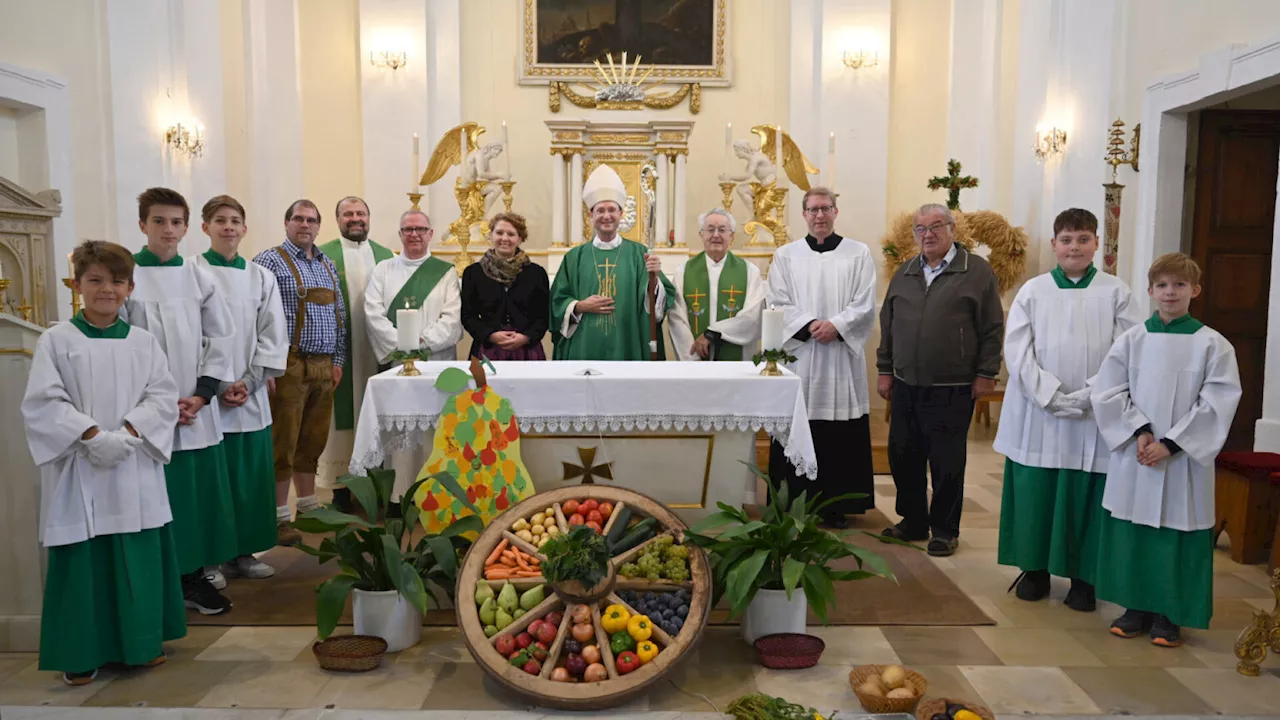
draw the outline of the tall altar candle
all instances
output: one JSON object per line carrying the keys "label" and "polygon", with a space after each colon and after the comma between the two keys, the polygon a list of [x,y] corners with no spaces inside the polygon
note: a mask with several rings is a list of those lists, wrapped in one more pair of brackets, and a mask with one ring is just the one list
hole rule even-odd
{"label": "tall altar candle", "polygon": [[783,130],[779,125],[775,136],[776,148],[775,181],[778,187],[782,187],[783,167]]}
{"label": "tall altar candle", "polygon": [[74,270],[73,259],[73,253],[68,253],[67,257],[68,265],[68,278],[74,279],[75,275]]}
{"label": "tall altar candle", "polygon": [[418,350],[419,346],[419,338],[421,330],[420,319],[420,311],[415,309],[398,309],[396,313],[397,335],[397,348],[402,351]]}
{"label": "tall altar candle", "polygon": [[420,185],[419,154],[419,137],[417,133],[413,133],[413,143],[412,160],[413,166],[412,171],[411,192],[416,193]]}
{"label": "tall altar candle", "polygon": [[833,193],[835,190],[835,168],[836,162],[835,139],[835,133],[831,132],[829,136],[827,186]]}
{"label": "tall altar candle", "polygon": [[506,175],[510,176],[511,172],[511,163],[512,157],[510,148],[507,122],[504,120],[502,124],[502,142],[503,152],[506,159],[505,163]]}
{"label": "tall altar candle", "polygon": [[762,350],[768,350],[781,349],[783,346],[784,314],[782,310],[768,308],[763,310],[761,333],[762,341]]}
{"label": "tall altar candle", "polygon": [[726,123],[726,129],[725,144],[723,158],[723,169],[726,174],[729,173],[732,156],[732,123]]}

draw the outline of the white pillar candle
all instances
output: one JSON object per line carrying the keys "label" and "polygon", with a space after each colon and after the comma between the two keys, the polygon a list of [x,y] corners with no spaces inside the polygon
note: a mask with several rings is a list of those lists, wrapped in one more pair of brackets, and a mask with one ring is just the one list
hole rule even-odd
{"label": "white pillar candle", "polygon": [[420,158],[420,152],[419,137],[417,133],[413,133],[412,164],[411,192],[415,194],[420,186],[419,162]]}
{"label": "white pillar candle", "polygon": [[557,247],[567,245],[567,219],[565,207],[567,195],[566,164],[564,156],[558,153],[551,156],[553,165],[552,214],[552,245]]}
{"label": "white pillar candle", "polygon": [[777,350],[783,347],[784,314],[782,310],[769,308],[763,310],[762,323],[762,350]]}
{"label": "white pillar candle", "polygon": [[833,131],[829,136],[828,161],[828,171],[827,186],[833,193],[835,190],[835,168],[836,162],[835,139],[835,134]]}
{"label": "white pillar candle", "polygon": [[504,120],[502,124],[502,144],[504,156],[506,160],[504,164],[506,170],[506,174],[509,178],[511,174],[511,164],[512,160],[511,149],[509,143],[509,139],[507,122]]}
{"label": "white pillar candle", "polygon": [[410,351],[419,349],[419,337],[421,328],[420,321],[420,311],[413,309],[400,309],[396,311],[397,337],[397,348],[402,351]]}
{"label": "white pillar candle", "polygon": [[775,179],[778,187],[782,187],[783,167],[783,129],[779,126],[776,133],[776,163],[775,167],[776,177]]}
{"label": "white pillar candle", "polygon": [[[675,157],[674,187],[675,191],[675,213],[673,226],[674,234],[674,245],[678,247],[686,247],[687,209],[687,199],[686,156],[678,153]],[[666,238],[662,238],[658,245],[666,245]]]}
{"label": "white pillar candle", "polygon": [[583,195],[583,158],[581,153],[575,152],[572,156],[570,164],[570,186],[571,198],[569,210],[569,236],[568,243],[571,247],[583,242],[584,228],[583,210],[584,206]]}
{"label": "white pillar candle", "polygon": [[725,174],[729,173],[733,155],[732,150],[732,123],[726,123],[726,129],[725,144],[723,158],[723,170]]}

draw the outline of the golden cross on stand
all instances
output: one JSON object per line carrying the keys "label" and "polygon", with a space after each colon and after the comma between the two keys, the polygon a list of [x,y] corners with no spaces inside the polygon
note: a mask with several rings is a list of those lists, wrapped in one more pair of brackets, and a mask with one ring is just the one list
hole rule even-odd
{"label": "golden cross on stand", "polygon": [[687,295],[690,301],[690,307],[692,311],[697,312],[700,310],[700,299],[708,296],[695,288],[693,293]]}
{"label": "golden cross on stand", "polygon": [[567,462],[562,462],[564,475],[563,480],[568,481],[580,476],[584,479],[581,484],[594,484],[594,478],[598,477],[609,480],[613,480],[611,468],[611,463],[607,462],[600,465],[594,465],[594,459],[597,451],[597,447],[578,447],[578,453],[582,465],[577,465]]}
{"label": "golden cross on stand", "polygon": [[728,308],[730,312],[736,310],[736,296],[739,295],[745,294],[744,291],[737,290],[735,286],[731,284],[730,288],[724,291],[724,294],[729,295],[728,304]]}

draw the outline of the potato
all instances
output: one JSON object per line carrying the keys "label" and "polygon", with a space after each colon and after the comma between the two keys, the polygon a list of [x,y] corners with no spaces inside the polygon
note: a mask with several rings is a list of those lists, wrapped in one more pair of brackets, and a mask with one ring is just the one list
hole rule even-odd
{"label": "potato", "polygon": [[554,517],[549,517],[544,520],[543,524],[544,528],[549,528],[557,526],[557,523]]}
{"label": "potato", "polygon": [[522,529],[516,533],[516,536],[524,541],[532,543],[533,539],[532,533],[526,529]]}
{"label": "potato", "polygon": [[555,525],[550,525],[545,528],[545,532],[547,536],[554,536],[560,533],[560,529]]}
{"label": "potato", "polygon": [[542,535],[538,540],[536,544],[538,548],[543,547],[550,539],[550,535]]}
{"label": "potato", "polygon": [[894,699],[911,699],[915,697],[915,695],[910,688],[903,687],[890,690],[886,695],[887,698]]}
{"label": "potato", "polygon": [[522,518],[513,523],[512,530],[517,532],[528,529],[530,526],[529,522],[526,519]]}
{"label": "potato", "polygon": [[547,507],[543,512],[545,517],[551,518],[555,517],[555,511],[553,507]]}
{"label": "potato", "polygon": [[900,688],[905,684],[906,674],[904,668],[898,665],[892,665],[887,667],[882,671],[880,679],[885,687],[890,690]]}
{"label": "potato", "polygon": [[544,526],[539,523],[533,525],[530,530],[534,536],[542,535],[545,531]]}
{"label": "potato", "polygon": [[529,522],[534,525],[538,525],[543,524],[546,518],[546,514],[539,512],[532,517]]}
{"label": "potato", "polygon": [[858,688],[858,692],[864,695],[875,697],[884,697],[884,692],[880,685],[880,683],[874,679],[868,679]]}

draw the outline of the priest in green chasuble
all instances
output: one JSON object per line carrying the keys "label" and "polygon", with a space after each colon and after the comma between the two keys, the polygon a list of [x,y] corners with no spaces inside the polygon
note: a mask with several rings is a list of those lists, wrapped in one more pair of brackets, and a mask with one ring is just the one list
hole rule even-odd
{"label": "priest in green chasuble", "polygon": [[[618,233],[626,193],[622,180],[612,168],[602,164],[593,171],[584,186],[584,202],[589,209],[595,235],[592,241],[572,248],[563,259],[551,287],[551,323],[555,360],[648,360],[651,352],[649,313],[654,302],[648,295],[648,272],[657,272],[659,280],[656,302],[659,323],[674,304],[675,288],[661,270],[660,258],[648,253],[643,244],[623,239]],[[664,353],[660,327],[655,347],[660,358]]]}
{"label": "priest in green chasuble", "polygon": [[759,268],[730,252],[736,228],[735,220],[726,209],[716,208],[699,217],[700,235],[706,251],[690,258],[678,268],[674,276],[675,302],[671,314],[670,330],[675,352],[681,361],[704,360],[740,361],[753,355],[758,342],[766,291]]}

